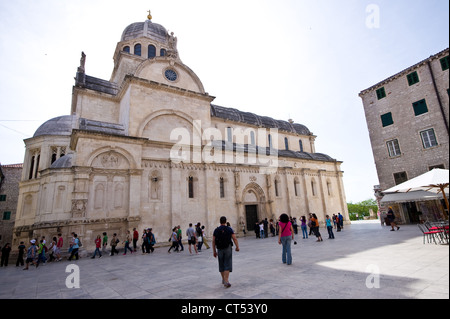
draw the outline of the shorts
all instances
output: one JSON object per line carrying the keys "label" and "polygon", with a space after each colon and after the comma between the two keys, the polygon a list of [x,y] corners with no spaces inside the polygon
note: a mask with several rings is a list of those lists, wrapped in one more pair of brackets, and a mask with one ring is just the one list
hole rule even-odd
{"label": "shorts", "polygon": [[34,261],[34,258],[27,258],[26,261],[26,263],[30,263]]}
{"label": "shorts", "polygon": [[232,272],[232,247],[230,244],[229,247],[224,249],[218,249],[219,272],[222,272],[227,271]]}
{"label": "shorts", "polygon": [[195,237],[192,237],[192,239],[189,239],[188,242],[189,245],[195,245],[196,244],[196,240]]}

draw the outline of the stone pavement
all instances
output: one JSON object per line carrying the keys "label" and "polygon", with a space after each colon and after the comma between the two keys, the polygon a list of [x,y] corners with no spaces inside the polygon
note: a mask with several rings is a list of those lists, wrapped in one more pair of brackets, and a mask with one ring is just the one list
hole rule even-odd
{"label": "stone pavement", "polygon": [[[199,255],[190,255],[185,244],[185,252],[168,254],[166,247],[157,248],[152,255],[143,255],[139,253],[123,255],[107,256],[100,259],[83,258],[73,262],[64,261],[51,263],[24,271],[19,267],[15,267],[15,260],[10,260],[10,266],[0,268],[0,299],[63,299],[129,299],[275,299],[429,299],[449,299],[449,245],[423,244],[421,232],[416,225],[402,225],[400,231],[391,232],[377,222],[354,222],[339,233],[335,232],[335,240],[328,239],[326,229],[320,228],[324,242],[316,242],[314,236],[304,240],[297,234],[298,245],[293,246],[293,264],[289,266],[281,263],[281,248],[275,238],[257,239],[253,235],[239,239],[241,252],[233,252],[234,270],[230,277],[231,288],[225,289],[222,284],[216,259],[212,255],[212,251],[204,249]],[[66,279],[74,274],[65,268],[72,264],[78,265],[80,273],[80,288],[67,288]]]}

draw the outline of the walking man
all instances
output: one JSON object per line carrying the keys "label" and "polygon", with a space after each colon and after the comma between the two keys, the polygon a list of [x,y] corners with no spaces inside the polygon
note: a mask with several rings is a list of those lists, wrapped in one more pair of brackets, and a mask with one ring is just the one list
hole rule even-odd
{"label": "walking man", "polygon": [[193,245],[196,255],[198,252],[196,244],[197,240],[196,233],[195,229],[192,226],[192,222],[191,224],[190,222],[189,227],[186,232],[186,236],[188,237],[189,250],[190,254],[192,254],[191,245]]}
{"label": "walking man", "polygon": [[236,246],[235,251],[238,252],[239,250],[239,246],[238,241],[234,232],[231,227],[226,226],[227,221],[226,217],[220,217],[220,226],[216,228],[213,234],[212,246],[213,250],[213,254],[216,259],[218,257],[219,268],[222,278],[222,283],[226,289],[232,286],[229,281],[229,275],[232,270],[232,240]]}

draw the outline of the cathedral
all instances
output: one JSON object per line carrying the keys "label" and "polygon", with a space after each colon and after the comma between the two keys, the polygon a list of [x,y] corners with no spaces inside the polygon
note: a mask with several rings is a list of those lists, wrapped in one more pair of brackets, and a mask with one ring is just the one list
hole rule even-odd
{"label": "cathedral", "polygon": [[30,138],[24,140],[25,152],[12,245],[43,236],[50,238],[61,232],[67,244],[72,232],[77,233],[85,249],[94,249],[94,238],[103,232],[116,233],[122,240],[128,230],[151,227],[159,242],[166,243],[173,227],[179,225],[185,230],[189,223],[205,225],[209,235],[219,223],[219,218],[225,214],[236,233],[241,236],[253,230],[256,222],[266,218],[276,220],[283,212],[298,219],[314,212],[323,225],[325,216],[340,213],[349,221],[343,182],[342,162],[315,151],[315,135],[304,125],[213,104],[215,98],[207,93],[199,77],[181,61],[177,46],[178,39],[161,25],[154,23],[150,14],[146,21],[131,24],[125,28],[114,52],[114,67],[109,81],[90,76],[85,71],[86,54],[82,53],[73,88],[70,114],[51,119],[42,124]]}

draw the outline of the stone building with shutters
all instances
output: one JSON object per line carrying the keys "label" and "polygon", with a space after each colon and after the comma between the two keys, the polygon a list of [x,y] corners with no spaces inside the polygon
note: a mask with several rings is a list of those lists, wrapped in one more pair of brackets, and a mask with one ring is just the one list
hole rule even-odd
{"label": "stone building with shutters", "polygon": [[[449,169],[449,50],[448,48],[362,91],[359,95],[362,99],[374,157],[380,185],[376,186],[378,200],[382,198],[382,191],[425,173],[434,168]],[[422,212],[433,221],[440,216],[442,208],[439,202],[417,202],[413,200],[401,201],[386,203],[381,209],[386,211],[388,205],[394,206],[403,222],[418,222],[418,211]]]}
{"label": "stone building with shutters", "polygon": [[22,174],[22,164],[10,164],[4,165],[0,164],[0,247],[3,247],[7,243],[12,243],[13,235],[13,228],[15,222],[19,191],[19,184]]}
{"label": "stone building with shutters", "polygon": [[67,243],[71,232],[77,233],[87,248],[92,248],[95,237],[105,231],[111,235],[116,232],[121,240],[128,230],[151,227],[160,243],[166,243],[173,226],[180,225],[184,232],[189,223],[201,222],[210,234],[218,224],[220,216],[225,215],[238,234],[252,230],[256,221],[266,219],[277,219],[282,212],[295,217],[316,213],[323,224],[325,214],[342,213],[348,222],[348,215],[340,161],[315,151],[315,135],[305,126],[291,121],[279,120],[213,104],[215,98],[207,93],[199,77],[181,60],[177,47],[177,38],[149,17],[147,21],[134,23],[125,28],[114,53],[114,67],[109,81],[87,75],[85,68],[86,55],[82,54],[76,76],[70,113],[47,121],[40,126],[32,137],[24,140],[26,148],[14,234],[16,242],[44,235],[49,238],[61,231]]}

